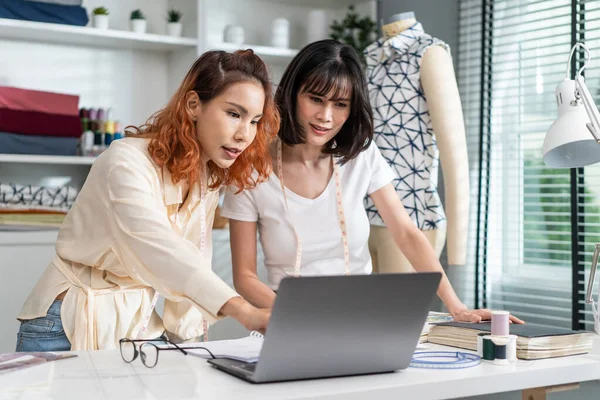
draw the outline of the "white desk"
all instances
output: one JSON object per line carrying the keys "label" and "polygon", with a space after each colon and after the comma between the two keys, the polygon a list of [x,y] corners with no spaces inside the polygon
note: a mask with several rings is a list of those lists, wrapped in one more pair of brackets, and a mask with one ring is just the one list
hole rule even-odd
{"label": "white desk", "polygon": [[[479,366],[461,370],[428,370],[411,368],[396,373],[269,384],[250,384],[215,369],[204,360],[193,356],[185,356],[176,352],[161,352],[158,365],[153,369],[148,369],[138,359],[132,364],[123,363],[118,350],[92,352],[80,352],[78,358],[54,362],[48,369],[52,378],[47,387],[11,392],[0,392],[0,399],[22,400],[35,399],[82,399],[88,400],[105,399],[229,399],[233,400],[268,399],[341,399],[345,400],[364,399],[444,399],[480,395],[594,380],[600,379],[600,361],[584,356],[578,356],[536,361],[518,361],[515,365],[504,367],[483,363]],[[450,349],[439,346],[429,345],[429,349]]]}

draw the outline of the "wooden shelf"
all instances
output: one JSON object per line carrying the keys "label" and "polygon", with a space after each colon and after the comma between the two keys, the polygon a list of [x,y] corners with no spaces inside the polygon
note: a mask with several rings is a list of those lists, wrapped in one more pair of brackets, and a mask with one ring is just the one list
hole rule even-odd
{"label": "wooden shelf", "polygon": [[128,31],[114,30],[101,30],[91,27],[85,27],[17,20],[0,18],[0,39],[7,39],[31,42],[41,42],[58,44],[124,49],[157,51],[166,52],[183,48],[195,48],[197,44],[196,38],[182,38],[153,34],[140,34]]}
{"label": "wooden shelf", "polygon": [[248,44],[239,44],[223,42],[219,42],[217,43],[212,43],[208,46],[210,50],[218,50],[233,51],[241,49],[251,49],[258,55],[265,59],[273,61],[279,60],[288,62],[300,51],[296,49],[280,48]]}
{"label": "wooden shelf", "polygon": [[95,157],[67,156],[30,155],[7,154],[0,154],[0,162],[32,164],[54,164],[77,165],[90,165],[95,161]]}
{"label": "wooden shelf", "polygon": [[337,9],[341,8],[344,9],[351,5],[355,5],[361,2],[361,0],[330,0],[326,1],[320,0],[271,0],[277,3],[292,4],[296,6],[330,9]]}

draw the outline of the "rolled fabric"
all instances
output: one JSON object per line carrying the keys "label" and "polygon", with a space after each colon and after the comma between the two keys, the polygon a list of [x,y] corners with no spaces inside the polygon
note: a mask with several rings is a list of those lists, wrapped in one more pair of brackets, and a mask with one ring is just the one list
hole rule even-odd
{"label": "rolled fabric", "polygon": [[6,132],[44,136],[69,137],[79,137],[82,132],[81,124],[79,116],[70,116],[28,111],[4,109],[0,109],[0,131]]}
{"label": "rolled fabric", "polygon": [[75,95],[57,93],[19,88],[7,86],[0,86],[0,109],[4,108],[13,110],[34,111],[45,113],[72,116],[79,116],[78,106],[79,102],[79,96]]}
{"label": "rolled fabric", "polygon": [[24,0],[26,1],[37,2],[55,4],[65,5],[76,6],[82,6],[83,4],[83,0]]}
{"label": "rolled fabric", "polygon": [[5,18],[50,23],[84,26],[88,24],[89,18],[84,7],[78,6],[45,3],[32,1],[0,0],[0,18]]}
{"label": "rolled fabric", "polygon": [[0,132],[0,153],[7,154],[22,154],[45,155],[75,156],[77,152],[78,138],[74,137],[59,137],[19,134],[13,133]]}

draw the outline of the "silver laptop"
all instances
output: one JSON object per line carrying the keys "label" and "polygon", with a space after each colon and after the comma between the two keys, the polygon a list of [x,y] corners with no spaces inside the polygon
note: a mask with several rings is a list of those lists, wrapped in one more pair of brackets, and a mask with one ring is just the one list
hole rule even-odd
{"label": "silver laptop", "polygon": [[214,367],[247,381],[258,383],[390,372],[408,368],[441,279],[441,273],[423,273],[285,278],[280,285],[258,362],[249,363],[223,358],[208,360]]}

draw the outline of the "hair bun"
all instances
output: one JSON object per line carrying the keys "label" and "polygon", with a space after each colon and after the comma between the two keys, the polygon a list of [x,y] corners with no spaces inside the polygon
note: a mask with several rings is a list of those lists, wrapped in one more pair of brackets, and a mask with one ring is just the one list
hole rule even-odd
{"label": "hair bun", "polygon": [[250,49],[244,49],[235,51],[234,54],[238,54],[245,57],[250,56],[254,56],[255,54],[253,50],[249,48]]}

